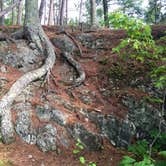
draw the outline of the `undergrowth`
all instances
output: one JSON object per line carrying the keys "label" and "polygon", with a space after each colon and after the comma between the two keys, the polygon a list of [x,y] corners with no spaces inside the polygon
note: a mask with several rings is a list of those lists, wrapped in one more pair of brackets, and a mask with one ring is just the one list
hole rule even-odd
{"label": "undergrowth", "polygon": [[[127,36],[127,38],[123,39],[118,46],[112,49],[112,53],[118,54],[121,60],[117,62],[114,62],[112,66],[108,70],[108,76],[115,81],[117,80],[122,81],[124,77],[128,82],[130,82],[135,79],[142,78],[141,83],[147,79],[149,79],[153,84],[153,86],[163,92],[165,96],[166,80],[166,69],[165,46],[161,45],[160,42],[157,45],[151,34],[151,27],[140,20],[134,18],[130,18],[126,15],[119,12],[114,12],[109,15],[109,22],[112,27],[119,29],[125,29]],[[166,101],[165,97],[163,99],[147,97],[152,102],[161,104],[161,117],[158,129],[158,131],[151,131],[150,139],[138,141],[133,145],[128,148],[128,151],[131,152],[131,156],[124,156],[123,160],[120,162],[119,166],[159,166],[166,165],[166,152],[166,134],[162,134],[162,127],[164,119],[164,105]],[[166,38],[165,36],[159,39],[166,42]]]}

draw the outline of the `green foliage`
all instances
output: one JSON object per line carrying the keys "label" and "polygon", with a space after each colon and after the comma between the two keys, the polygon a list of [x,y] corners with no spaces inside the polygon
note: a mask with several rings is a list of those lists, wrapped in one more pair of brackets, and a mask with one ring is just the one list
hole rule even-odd
{"label": "green foliage", "polygon": [[[134,58],[141,61],[142,62],[144,62],[145,58],[158,58],[158,56],[156,46],[151,34],[151,29],[149,25],[144,24],[141,20],[133,18],[129,18],[128,16],[123,14],[119,12],[114,12],[109,15],[109,22],[114,28],[118,29],[122,29],[126,30],[127,36],[127,38],[121,41],[121,42],[117,47],[113,49],[113,52],[118,52],[116,53],[122,54],[122,50],[121,52],[122,49],[128,47],[126,46],[130,46],[132,51],[129,58]],[[128,56],[128,52],[124,53],[123,54],[126,56]]]}
{"label": "green foliage", "polygon": [[152,139],[154,139],[157,135],[158,137],[154,145],[153,146],[153,150],[152,148],[153,153],[156,153],[160,151],[163,151],[165,149],[162,147],[166,147],[166,140],[165,142],[166,138],[166,133],[160,133],[160,135],[158,135],[158,130],[156,129],[157,130],[152,130],[150,133],[151,140]]}
{"label": "green foliage", "polygon": [[[157,68],[155,68],[152,72],[152,76],[151,74],[152,78],[154,78],[155,82],[155,86],[158,88],[163,89],[165,86],[166,88],[166,66],[164,65],[162,65]],[[164,59],[163,61],[165,61]]]}
{"label": "green foliage", "polygon": [[114,53],[118,53],[121,57],[127,61],[129,59],[134,59],[142,63],[150,64],[152,60],[157,62],[159,61],[164,63],[157,66],[159,67],[154,68],[151,72],[151,76],[154,81],[155,79],[154,83],[155,87],[162,89],[164,89],[165,86],[166,88],[166,67],[164,61],[165,63],[166,59],[161,56],[164,55],[165,48],[161,46],[157,46],[155,43],[151,34],[151,30],[150,26],[145,24],[141,20],[133,18],[129,18],[128,16],[123,14],[119,12],[114,12],[109,15],[109,21],[110,25],[117,29],[123,29],[125,30],[127,34],[127,38],[122,40],[118,46],[112,49],[113,54]]}
{"label": "green foliage", "polygon": [[166,161],[162,160],[161,161],[157,161],[155,162],[155,166],[165,166],[166,165]]}
{"label": "green foliage", "polygon": [[[122,160],[119,165],[120,166],[166,166],[163,164],[166,164],[166,161],[162,160],[160,161],[156,160],[156,161],[149,156],[149,145],[150,143],[145,140],[140,140],[142,141],[137,141],[136,144],[134,144],[128,147],[128,151],[131,152],[132,152],[132,157],[128,156],[124,156]],[[165,147],[166,134],[165,133],[161,133],[158,137],[158,138],[154,144],[152,148],[152,156],[161,156],[165,158],[166,158],[166,152],[165,150],[161,150]],[[159,131],[155,130],[150,133],[150,137],[154,140],[158,134],[158,132]]]}
{"label": "green foliage", "polygon": [[133,145],[128,147],[128,151],[131,152],[138,157],[141,158],[145,155],[148,155],[148,150],[147,152],[148,148],[148,142],[145,140],[140,140],[142,141],[137,141],[136,144]]}
{"label": "green foliage", "polygon": [[84,146],[79,138],[78,140],[77,138],[77,143],[75,144],[77,148],[73,150],[73,154],[76,155],[79,155],[79,159],[80,163],[83,165],[93,166],[97,166],[96,163],[92,162],[93,161],[88,162],[85,158],[85,157],[81,155],[81,156],[79,154],[84,150]]}
{"label": "green foliage", "polygon": [[144,156],[143,160],[138,162],[136,162],[135,161],[134,166],[155,166],[154,161],[148,156]]}
{"label": "green foliage", "polygon": [[132,166],[136,161],[136,160],[128,156],[124,156],[122,160],[119,165],[120,166]]}
{"label": "green foliage", "polygon": [[81,164],[85,164],[86,162],[85,158],[82,156],[80,156],[79,159]]}
{"label": "green foliage", "polygon": [[160,155],[166,158],[166,150],[164,151],[160,151],[159,154]]}
{"label": "green foliage", "polygon": [[143,160],[139,161],[136,161],[135,159],[128,156],[124,156],[124,157],[120,163],[119,166],[155,166],[154,163],[154,162],[149,156],[145,156],[144,155]]}
{"label": "green foliage", "polygon": [[151,97],[147,96],[143,98],[145,99],[145,100],[149,102],[154,103],[163,104],[163,100],[159,98]]}

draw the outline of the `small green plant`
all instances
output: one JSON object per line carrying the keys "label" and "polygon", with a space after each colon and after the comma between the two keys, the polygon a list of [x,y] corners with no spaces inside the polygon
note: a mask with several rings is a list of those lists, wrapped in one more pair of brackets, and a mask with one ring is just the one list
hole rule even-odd
{"label": "small green plant", "polygon": [[[78,140],[77,138],[76,149],[73,150],[73,154],[76,155],[80,154],[84,149],[84,146],[79,138]],[[84,165],[93,166],[97,166],[96,163],[90,161],[90,162],[87,161],[84,156],[80,155],[82,156],[79,156],[79,158],[80,164]]]}

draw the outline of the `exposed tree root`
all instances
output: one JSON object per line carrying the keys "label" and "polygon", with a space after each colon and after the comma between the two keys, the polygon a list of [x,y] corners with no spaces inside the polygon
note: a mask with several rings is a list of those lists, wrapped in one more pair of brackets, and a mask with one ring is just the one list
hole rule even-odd
{"label": "exposed tree root", "polygon": [[70,53],[66,52],[62,54],[65,59],[69,62],[69,64],[73,66],[77,72],[79,76],[75,81],[74,84],[74,86],[78,86],[82,84],[85,80],[85,78],[86,76],[84,71],[82,67],[77,61],[73,59]]}
{"label": "exposed tree root", "polygon": [[1,130],[2,138],[3,142],[7,144],[11,143],[14,139],[14,129],[12,121],[12,117],[10,109],[13,102],[16,97],[17,96],[21,93],[24,88],[30,84],[30,83],[46,74],[50,71],[54,64],[55,60],[55,56],[54,49],[51,43],[45,34],[41,26],[36,26],[26,26],[24,32],[25,32],[25,36],[27,36],[29,41],[34,42],[38,48],[41,52],[47,55],[47,58],[44,65],[38,69],[29,72],[24,75],[15,82],[10,89],[2,98],[0,101],[0,106],[1,126]]}
{"label": "exposed tree root", "polygon": [[63,31],[64,34],[65,32],[65,36],[66,35],[71,39],[78,49],[80,53],[81,58],[83,54],[82,51],[81,46],[79,44],[67,31]]}
{"label": "exposed tree root", "polygon": [[16,40],[25,38],[24,37],[24,33],[23,29],[21,29],[11,34],[11,38],[15,39]]}

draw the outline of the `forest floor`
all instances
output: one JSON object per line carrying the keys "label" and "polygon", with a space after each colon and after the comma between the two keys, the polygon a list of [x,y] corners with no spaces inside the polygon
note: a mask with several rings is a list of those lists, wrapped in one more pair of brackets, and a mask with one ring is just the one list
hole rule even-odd
{"label": "forest floor", "polygon": [[[58,48],[56,51],[58,53],[56,63],[52,71],[53,78],[43,87],[39,87],[35,88],[33,93],[36,94],[31,100],[32,105],[40,104],[40,105],[44,104],[39,99],[43,92],[56,91],[57,96],[58,96],[67,102],[71,102],[72,100],[72,105],[90,110],[92,109],[98,112],[105,111],[101,113],[108,114],[116,114],[119,118],[123,118],[126,114],[127,110],[119,104],[119,96],[115,96],[107,98],[101,93],[101,89],[106,85],[108,80],[104,77],[104,72],[109,65],[103,65],[105,59],[111,58],[115,58],[115,55],[111,53],[110,49],[117,45],[117,40],[112,40],[108,49],[99,52],[97,56],[95,50],[89,50],[83,47],[81,47],[83,51],[83,57],[85,58],[76,57],[77,61],[79,61],[86,73],[86,79],[84,83],[81,87],[76,87],[70,91],[70,85],[67,81],[71,80],[73,76],[72,77],[73,72],[76,75],[72,68],[64,62],[63,58],[60,56]],[[77,166],[81,165],[79,161],[79,155],[74,155],[72,151],[75,148],[73,143],[73,147],[67,150],[65,149],[58,152],[52,152],[44,153],[39,150],[35,145],[31,145],[27,144],[21,140],[17,135],[16,138],[16,142],[10,145],[5,145],[2,143],[0,143],[0,165],[12,166]],[[87,161],[91,161],[95,162],[99,166],[117,166],[122,157],[128,153],[127,151],[111,146],[105,139],[103,150],[96,152],[89,152],[85,150],[81,151],[81,156],[84,156]],[[8,72],[4,73],[0,72],[0,76],[7,78],[8,82],[3,90],[1,90],[1,97],[9,88],[23,73],[15,68],[5,65]],[[70,121],[80,121],[88,127],[95,131],[95,129],[91,124],[87,123],[86,119],[80,114],[75,113],[71,113]],[[66,112],[65,108],[61,104],[57,104],[49,94],[46,99],[47,101],[60,110]],[[56,33],[55,34],[56,29],[52,27],[45,27],[45,30],[50,39],[51,38],[55,37]],[[122,31],[110,31],[109,29],[109,33],[115,38],[123,38],[126,34]],[[85,102],[79,97],[85,92],[89,93],[90,101]],[[100,35],[107,36],[108,30],[101,30]],[[134,89],[128,88],[127,91],[131,93],[138,93]],[[157,27],[155,32],[160,31],[164,27]],[[34,119],[36,123],[39,123],[39,120]],[[120,95],[120,90],[119,89],[117,95]],[[15,28],[17,29],[19,27],[11,27],[11,29]],[[5,64],[0,63],[0,67],[1,66]],[[139,94],[138,97],[145,94]],[[74,34],[79,33],[77,32],[73,32]],[[94,32],[88,32],[91,33],[96,33]],[[95,94],[89,92],[94,92]],[[10,28],[7,29],[10,31]]]}

